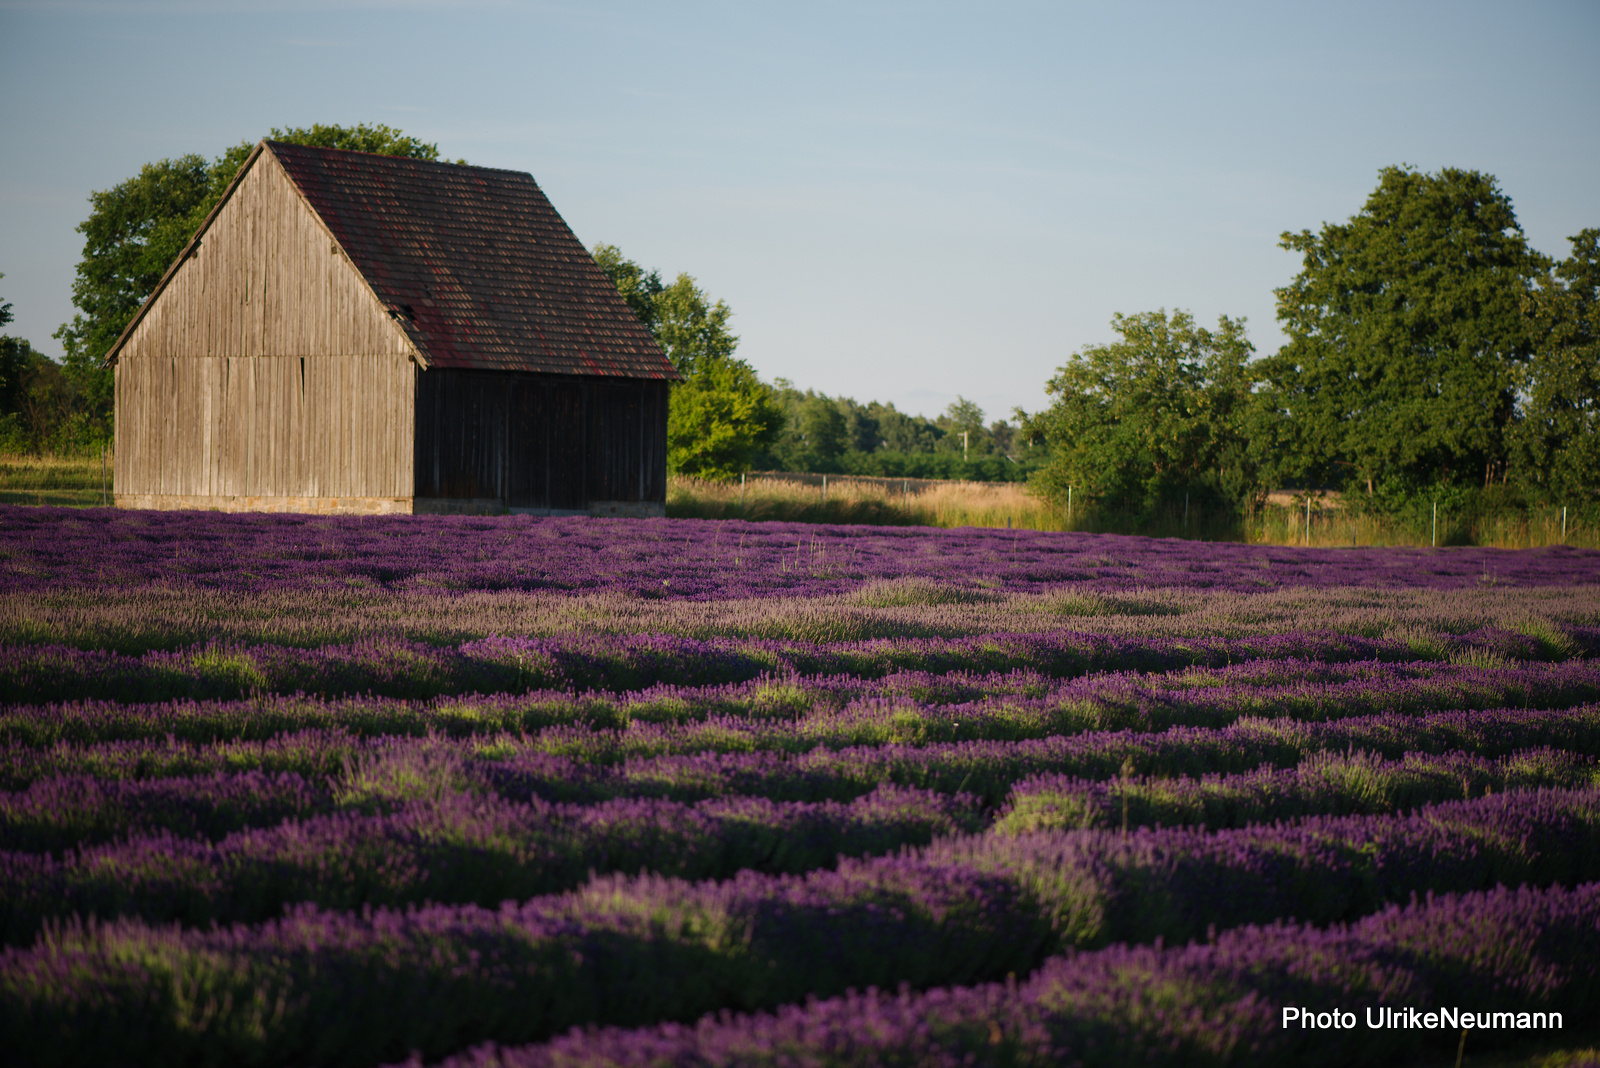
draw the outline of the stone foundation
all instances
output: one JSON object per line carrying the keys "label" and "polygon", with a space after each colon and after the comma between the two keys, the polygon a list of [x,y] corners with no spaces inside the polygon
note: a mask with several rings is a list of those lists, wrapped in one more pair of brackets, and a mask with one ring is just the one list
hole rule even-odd
{"label": "stone foundation", "polygon": [[522,514],[540,516],[566,516],[585,515],[610,517],[659,518],[665,515],[664,502],[596,501],[586,510],[566,510],[507,508],[503,500],[494,498],[324,497],[258,496],[215,496],[117,493],[113,497],[118,508],[164,510],[210,510],[228,512],[246,512],[373,515],[384,514],[487,515]]}
{"label": "stone foundation", "polygon": [[213,496],[158,494],[130,494],[116,493],[113,498],[118,508],[166,510],[209,510],[233,512],[303,513],[308,514],[408,514],[412,512],[412,499],[407,497],[313,497],[269,496]]}

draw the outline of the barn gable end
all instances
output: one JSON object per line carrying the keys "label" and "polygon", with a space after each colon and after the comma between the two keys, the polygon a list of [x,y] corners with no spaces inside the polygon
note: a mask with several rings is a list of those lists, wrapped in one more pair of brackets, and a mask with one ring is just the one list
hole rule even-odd
{"label": "barn gable end", "polygon": [[214,214],[116,350],[116,361],[145,356],[233,357],[260,356],[414,355],[415,347],[271,153],[258,150]]}
{"label": "barn gable end", "polygon": [[415,386],[414,347],[271,154],[258,150],[233,188],[114,351],[116,366],[116,484],[118,504],[130,507],[204,507],[309,511],[410,511]]}

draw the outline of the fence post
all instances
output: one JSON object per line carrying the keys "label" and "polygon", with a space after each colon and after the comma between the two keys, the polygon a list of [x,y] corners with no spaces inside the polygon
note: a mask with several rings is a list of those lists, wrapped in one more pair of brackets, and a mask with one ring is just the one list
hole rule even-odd
{"label": "fence post", "polygon": [[1067,527],[1070,531],[1072,520],[1072,493],[1073,487],[1069,485],[1068,490],[1067,513]]}
{"label": "fence post", "polygon": [[827,474],[822,474],[822,501],[825,506],[827,500]]}
{"label": "fence post", "polygon": [[1563,506],[1562,513],[1562,539],[1564,545],[1567,538],[1567,506]]}
{"label": "fence post", "polygon": [[1304,543],[1308,548],[1310,544],[1311,491],[1307,490],[1305,517]]}
{"label": "fence post", "polygon": [[1437,547],[1437,499],[1434,500],[1432,511],[1432,528],[1431,547]]}

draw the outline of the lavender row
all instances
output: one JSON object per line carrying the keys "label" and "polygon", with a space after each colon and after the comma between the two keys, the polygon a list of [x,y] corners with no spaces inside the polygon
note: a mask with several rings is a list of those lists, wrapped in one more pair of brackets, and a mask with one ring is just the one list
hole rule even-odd
{"label": "lavender row", "polygon": [[874,990],[760,1014],[707,1016],[692,1026],[590,1030],[521,1049],[487,1046],[446,1059],[439,1068],[644,1068],[661,1065],[754,1066],[797,1064],[821,1066],[918,1065],[927,1068],[1096,1066],[1226,1064],[1304,1067],[1449,1061],[1461,1039],[1469,1056],[1526,1040],[1529,1031],[1577,1032],[1600,1011],[1600,883],[1573,888],[1509,889],[1434,897],[1329,928],[1283,923],[1234,929],[1206,942],[1170,947],[1121,947],[1050,959],[1027,981],[893,994]]}
{"label": "lavender row", "polygon": [[[569,635],[543,638],[490,637],[449,647],[389,637],[308,649],[271,644],[239,645],[208,643],[188,648],[131,653],[54,644],[0,645],[0,703],[37,703],[85,700],[154,701],[237,698],[254,692],[336,695],[363,693],[418,699],[455,694],[556,690],[626,692],[661,684],[696,687],[743,682],[765,675],[848,675],[871,679],[906,671],[939,673],[1033,671],[1057,679],[1110,670],[1149,672],[1263,659],[1332,662],[1416,659],[1411,643],[1326,633],[1294,633],[1232,638],[1121,637],[1067,631],[998,633],[955,638],[907,637],[826,643],[748,638],[695,639],[668,635]],[[1441,656],[1475,647],[1465,640],[1436,649]]]}
{"label": "lavender row", "polygon": [[295,773],[252,770],[234,773],[218,772],[201,776],[103,780],[95,776],[71,775],[40,779],[23,791],[0,794],[0,850],[19,852],[54,852],[136,834],[166,833],[179,838],[219,839],[246,828],[275,825],[288,819],[309,817],[332,810],[335,801],[327,784]]}
{"label": "lavender row", "polygon": [[724,1010],[750,1011],[861,988],[968,984],[1026,973],[1065,947],[1201,939],[1209,931],[1293,915],[1315,924],[1352,920],[1416,893],[1486,890],[1498,884],[1571,885],[1594,879],[1600,866],[1600,790],[1513,794],[1432,807],[1412,816],[1327,819],[1206,834],[1178,829],[953,838],[907,855],[841,863],[836,870],[783,877],[746,872],[727,882],[694,884],[654,877],[603,877],[573,893],[490,909],[460,905],[332,913],[301,907],[256,926],[180,928],[132,920],[49,928],[31,948],[0,952],[0,1017],[11,1034],[28,1029],[119,1046],[124,1060],[143,1043],[168,1050],[168,1059],[353,1064],[420,1051],[432,1058],[480,1041],[535,1042],[584,1023],[637,1026]]}
{"label": "lavender row", "polygon": [[287,904],[309,901],[334,909],[444,901],[485,905],[572,889],[596,873],[645,871],[694,880],[727,878],[742,870],[797,873],[831,868],[840,856],[881,855],[982,826],[968,799],[887,786],[852,802],[786,803],[740,796],[688,805],[663,800],[627,799],[586,806],[517,803],[471,794],[447,794],[393,805],[379,815],[348,810],[236,832],[215,842],[160,833],[66,850],[60,858],[38,853],[0,853],[0,931],[9,944],[31,941],[46,919],[71,915],[138,916],[152,922],[255,922],[279,915]]}
{"label": "lavender row", "polygon": [[1163,732],[1091,732],[1018,741],[981,741],[830,748],[747,721],[719,718],[688,726],[634,723],[627,731],[553,728],[531,735],[443,737],[366,737],[335,730],[296,731],[264,738],[197,744],[167,738],[36,749],[15,746],[0,748],[0,784],[14,791],[54,778],[82,776],[110,780],[206,776],[226,772],[293,773],[313,781],[342,776],[353,763],[370,779],[388,774],[400,781],[420,775],[417,766],[461,766],[450,774],[514,798],[587,803],[617,797],[659,797],[685,801],[740,794],[795,801],[850,800],[887,783],[947,793],[968,792],[990,807],[1001,805],[1015,784],[1033,775],[1055,775],[1100,780],[1125,776],[1193,777],[1254,771],[1262,765],[1289,768],[1318,753],[1362,751],[1393,760],[1412,752],[1439,754],[1465,750],[1490,759],[1529,749],[1554,748],[1575,756],[1600,757],[1600,705],[1567,709],[1387,714],[1317,722],[1247,719],[1225,728],[1176,728]]}
{"label": "lavender row", "polygon": [[[1229,728],[1177,728],[1163,732],[1094,732],[1013,742],[983,741],[907,746],[863,746],[832,750],[819,747],[793,755],[771,750],[741,751],[732,735],[722,738],[727,751],[678,749],[654,757],[639,738],[623,760],[593,759],[590,736],[558,730],[528,740],[483,747],[468,765],[471,777],[507,796],[577,801],[616,796],[661,796],[684,800],[738,793],[792,800],[848,799],[886,782],[948,793],[969,792],[991,807],[1001,805],[1017,783],[1032,776],[1053,775],[1101,781],[1126,776],[1192,777],[1254,771],[1264,765],[1290,769],[1316,754],[1361,752],[1394,761],[1416,751],[1437,755],[1468,750],[1487,760],[1539,748],[1559,750],[1571,758],[1600,756],[1600,705],[1568,710],[1455,712],[1412,717],[1392,714],[1328,722],[1248,721]],[[383,752],[401,768],[411,761],[403,742]],[[599,738],[600,747],[615,740],[626,745],[631,734]]]}
{"label": "lavender row", "polygon": [[[751,796],[785,804],[852,802],[883,789],[906,791],[925,801],[924,791],[859,774],[858,753],[832,754],[818,750],[795,759],[772,753],[717,754],[659,758],[597,768],[535,751],[505,756],[464,753],[460,745],[401,742],[369,746],[346,757],[341,772],[323,784],[289,771],[110,780],[80,774],[41,779],[23,791],[0,794],[0,851],[56,852],[134,834],[219,839],[233,832],[352,808],[382,812],[418,799],[492,793],[542,809],[548,801],[609,804],[623,798],[692,802]],[[1548,747],[1519,750],[1497,760],[1459,751],[1436,754],[1409,752],[1397,760],[1351,749],[1314,751],[1298,765],[1196,777],[1134,776],[1128,759],[1113,780],[1049,773],[1025,778],[1012,788],[994,827],[1001,833],[1127,825],[1203,825],[1216,828],[1311,815],[1378,813],[1511,789],[1600,785],[1595,759]],[[971,812],[941,829],[977,829]],[[843,853],[883,851],[841,847]]]}
{"label": "lavender row", "polygon": [[1600,553],[1558,547],[1514,553],[1485,549],[1313,549],[982,529],[940,530],[684,520],[611,521],[582,518],[331,517],[166,513],[0,507],[0,593],[150,586],[193,587],[250,593],[286,589],[312,592],[417,589],[441,592],[514,590],[603,591],[694,600],[798,594],[812,597],[850,592],[869,580],[958,580],[973,590],[1035,591],[1069,583],[1100,591],[1172,587],[1253,592],[1281,587],[1454,589],[1486,585],[1569,586],[1596,582]]}
{"label": "lavender row", "polygon": [[1252,772],[1196,778],[1144,777],[1092,780],[1056,774],[1032,777],[1017,784],[993,827],[997,833],[1124,826],[1200,826],[1222,828],[1319,815],[1373,814],[1413,808],[1427,803],[1544,786],[1569,788],[1600,785],[1600,769],[1593,760],[1550,749],[1524,750],[1495,762],[1470,753],[1412,754],[1391,762],[1369,753],[1321,752],[1292,768],[1262,768]]}
{"label": "lavender row", "polygon": [[914,744],[970,739],[1014,739],[1129,727],[1153,731],[1175,726],[1222,726],[1250,715],[1316,720],[1375,714],[1511,706],[1558,708],[1600,699],[1600,662],[1583,660],[1487,667],[1425,662],[1356,661],[1329,665],[1301,658],[1152,675],[1126,671],[1061,680],[1026,669],[986,673],[902,671],[885,675],[761,676],[741,683],[694,687],[657,685],[627,694],[546,691],[414,701],[377,696],[331,699],[261,695],[234,701],[111,702],[102,700],[0,709],[0,739],[27,746],[171,736],[196,741],[267,737],[277,733],[336,726],[361,735],[525,733],[567,725],[621,729],[647,724],[688,724],[745,720],[756,733],[773,736],[757,747],[797,750],[821,745]]}

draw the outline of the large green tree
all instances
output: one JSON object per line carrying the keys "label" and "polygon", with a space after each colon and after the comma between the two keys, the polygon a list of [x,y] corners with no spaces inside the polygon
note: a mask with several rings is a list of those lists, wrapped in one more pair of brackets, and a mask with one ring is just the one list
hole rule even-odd
{"label": "large green tree", "polygon": [[1303,256],[1302,268],[1290,284],[1276,291],[1279,320],[1290,341],[1264,367],[1279,403],[1291,421],[1294,445],[1310,470],[1341,471],[1345,481],[1368,490],[1384,485],[1402,494],[1428,485],[1481,483],[1506,458],[1506,431],[1513,418],[1518,367],[1533,354],[1532,334],[1519,309],[1546,261],[1528,246],[1508,199],[1488,174],[1451,168],[1429,175],[1407,167],[1387,167],[1362,209],[1344,223],[1282,235],[1280,245]]}
{"label": "large green tree", "polygon": [[1589,228],[1571,238],[1572,254],[1541,279],[1524,306],[1533,335],[1534,356],[1522,380],[1522,412],[1511,434],[1512,466],[1520,483],[1536,497],[1556,501],[1594,501],[1600,494],[1600,229]]}
{"label": "large green tree", "polygon": [[[210,161],[193,154],[143,165],[139,173],[108,190],[92,193],[90,216],[77,227],[86,240],[73,285],[74,319],[55,332],[65,351],[64,370],[103,435],[110,436],[112,376],[103,363],[105,355],[231,183],[256,142],[246,140]],[[270,130],[269,139],[308,145],[356,150],[431,160],[438,157],[437,148],[384,125],[317,126]]]}
{"label": "large green tree", "polygon": [[702,478],[728,479],[749,468],[752,457],[775,439],[783,424],[783,412],[771,387],[761,382],[749,364],[734,355],[739,339],[727,330],[731,311],[723,300],[712,302],[689,275],[681,272],[671,284],[662,284],[658,271],[647,271],[624,256],[615,246],[600,244],[593,251],[594,258],[685,380],[674,385],[669,398],[668,461],[670,471]]}
{"label": "large green tree", "polygon": [[1049,499],[1065,498],[1068,487],[1117,511],[1139,513],[1190,494],[1240,505],[1257,491],[1259,482],[1247,443],[1252,394],[1251,344],[1246,337],[1244,320],[1221,317],[1215,332],[1196,325],[1188,311],[1162,311],[1113,316],[1112,327],[1121,337],[1112,343],[1084,346],[1045,386],[1054,400],[1049,408],[1026,419],[1020,434],[1045,436],[1051,444],[1050,462],[1032,480]]}

